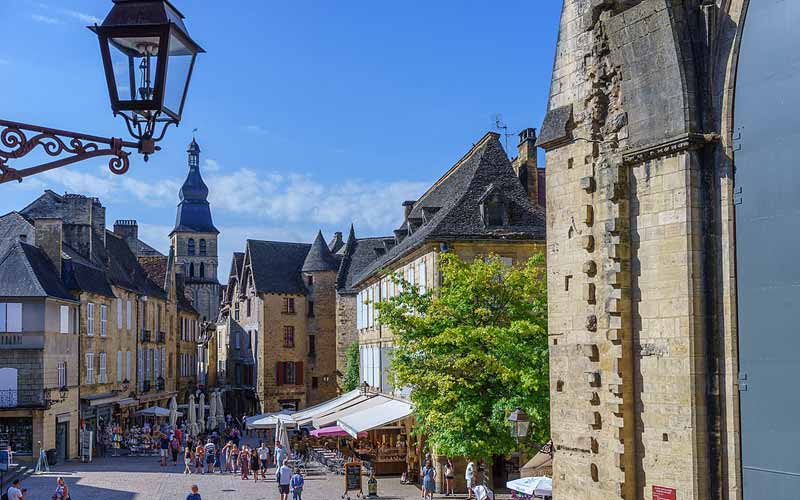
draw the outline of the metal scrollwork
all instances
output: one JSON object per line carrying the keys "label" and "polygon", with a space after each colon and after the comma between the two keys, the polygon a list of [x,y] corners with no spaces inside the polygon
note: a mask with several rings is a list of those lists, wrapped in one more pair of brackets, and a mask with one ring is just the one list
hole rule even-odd
{"label": "metal scrollwork", "polygon": [[[129,170],[129,153],[122,148],[138,148],[138,144],[124,141],[114,138],[106,138],[8,121],[0,120],[0,152],[0,184],[14,180],[21,182],[23,178],[32,175],[88,159],[101,156],[112,156],[108,163],[110,171],[115,174],[123,174]],[[71,156],[26,169],[17,169],[9,166],[9,160],[22,158],[40,146],[43,152],[52,157],[56,157],[66,154]],[[101,149],[100,144],[110,146]]]}

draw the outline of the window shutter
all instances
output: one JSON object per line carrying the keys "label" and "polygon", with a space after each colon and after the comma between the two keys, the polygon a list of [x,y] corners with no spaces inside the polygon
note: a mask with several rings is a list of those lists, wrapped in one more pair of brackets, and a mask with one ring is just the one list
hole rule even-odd
{"label": "window shutter", "polygon": [[295,362],[296,378],[296,384],[299,385],[303,385],[304,383],[304,379],[303,374],[304,376],[303,367],[303,362],[297,362],[296,364]]}

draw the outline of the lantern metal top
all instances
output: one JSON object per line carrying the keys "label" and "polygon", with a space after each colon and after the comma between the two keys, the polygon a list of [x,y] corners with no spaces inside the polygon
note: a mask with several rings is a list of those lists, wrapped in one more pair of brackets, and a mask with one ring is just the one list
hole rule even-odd
{"label": "lantern metal top", "polygon": [[529,417],[525,411],[518,407],[510,414],[508,419],[510,423],[523,422],[529,422]]}
{"label": "lantern metal top", "polygon": [[138,26],[157,26],[169,24],[173,24],[193,47],[196,52],[201,53],[206,52],[190,36],[183,20],[184,15],[167,0],[113,0],[114,6],[100,25],[90,26],[89,29],[97,33],[99,28],[112,28]]}

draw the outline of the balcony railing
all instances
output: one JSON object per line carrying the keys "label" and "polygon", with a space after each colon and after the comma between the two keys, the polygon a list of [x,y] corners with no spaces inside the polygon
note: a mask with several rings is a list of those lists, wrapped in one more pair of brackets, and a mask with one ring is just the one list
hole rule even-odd
{"label": "balcony railing", "polygon": [[151,332],[148,330],[142,330],[141,333],[141,341],[144,342],[151,342]]}
{"label": "balcony railing", "polygon": [[25,332],[27,333],[0,333],[0,349],[6,350],[23,349],[44,349],[44,333]]}
{"label": "balcony railing", "polygon": [[0,391],[0,408],[39,408],[45,405],[44,391],[41,389],[26,389],[22,390],[16,389],[4,389]]}
{"label": "balcony railing", "polygon": [[164,332],[158,332],[157,335],[157,342],[162,344],[166,342],[166,333]]}

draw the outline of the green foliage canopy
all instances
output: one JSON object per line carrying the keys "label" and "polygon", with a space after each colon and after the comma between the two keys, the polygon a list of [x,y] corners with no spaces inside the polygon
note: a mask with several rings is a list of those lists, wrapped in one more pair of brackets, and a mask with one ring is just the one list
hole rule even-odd
{"label": "green foliage canopy", "polygon": [[357,341],[351,344],[345,351],[346,361],[346,368],[342,383],[342,388],[345,393],[356,389],[359,385],[359,361],[359,345]]}
{"label": "green foliage canopy", "polygon": [[420,431],[427,436],[429,444],[440,453],[451,456],[487,457],[506,454],[516,448],[516,441],[511,437],[508,416],[515,407],[523,408],[530,417],[529,442],[542,444],[549,438],[549,379],[546,288],[543,256],[535,256],[522,267],[509,267],[496,256],[465,263],[449,252],[440,255],[441,286],[426,293],[406,282],[402,282],[402,291],[398,296],[377,305],[380,322],[393,330],[396,348],[392,360],[392,368],[397,386],[412,388],[411,396]]}

